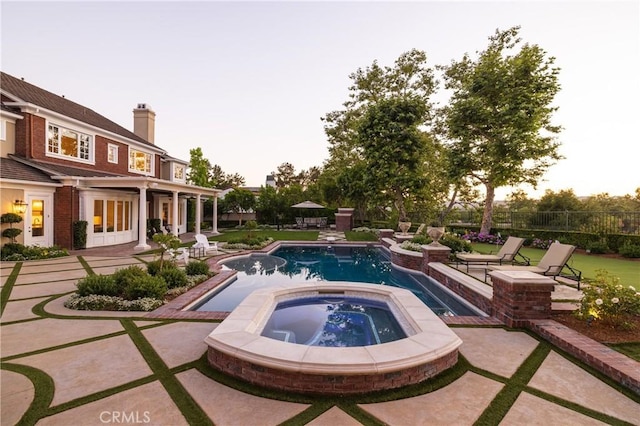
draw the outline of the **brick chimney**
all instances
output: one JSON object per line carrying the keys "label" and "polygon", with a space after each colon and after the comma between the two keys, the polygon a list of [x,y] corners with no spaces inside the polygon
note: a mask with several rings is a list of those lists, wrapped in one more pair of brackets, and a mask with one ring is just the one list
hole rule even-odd
{"label": "brick chimney", "polygon": [[134,128],[133,132],[138,136],[153,144],[155,135],[155,112],[152,111],[150,105],[141,102],[133,111],[134,117]]}

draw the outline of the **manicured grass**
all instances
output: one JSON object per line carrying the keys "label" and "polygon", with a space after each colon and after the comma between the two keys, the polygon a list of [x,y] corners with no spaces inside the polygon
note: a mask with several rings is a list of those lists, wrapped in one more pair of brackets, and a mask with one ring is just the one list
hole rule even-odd
{"label": "manicured grass", "polygon": [[[583,279],[595,279],[597,269],[603,269],[607,271],[612,275],[619,277],[622,285],[627,285],[640,286],[640,262],[631,260],[615,259],[578,253],[574,253],[569,261],[569,265],[573,268],[582,271]],[[533,265],[537,264],[546,252],[545,250],[527,247],[523,247],[520,251],[521,254],[530,258]],[[501,246],[487,244],[473,243],[472,246],[473,250],[482,253],[497,252]]]}
{"label": "manicured grass", "polygon": [[[317,240],[319,232],[315,231],[281,230],[282,231],[272,230],[255,230],[251,233],[256,236],[263,236],[270,237],[277,241],[282,240],[286,240],[313,241]],[[249,232],[245,230],[223,230],[221,235],[218,235],[213,237],[209,237],[209,240],[216,241],[228,241],[231,239],[237,239],[245,237]]]}
{"label": "manicured grass", "polygon": [[608,345],[617,351],[626,355],[635,360],[640,362],[640,342],[631,342],[627,343],[611,344]]}

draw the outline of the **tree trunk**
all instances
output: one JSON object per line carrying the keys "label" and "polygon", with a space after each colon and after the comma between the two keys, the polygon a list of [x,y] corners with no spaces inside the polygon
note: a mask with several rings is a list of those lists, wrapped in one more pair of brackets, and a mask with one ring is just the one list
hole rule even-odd
{"label": "tree trunk", "polygon": [[489,183],[485,184],[486,190],[486,194],[485,203],[482,221],[480,231],[481,234],[489,234],[491,229],[493,209],[493,205],[495,194],[495,188]]}

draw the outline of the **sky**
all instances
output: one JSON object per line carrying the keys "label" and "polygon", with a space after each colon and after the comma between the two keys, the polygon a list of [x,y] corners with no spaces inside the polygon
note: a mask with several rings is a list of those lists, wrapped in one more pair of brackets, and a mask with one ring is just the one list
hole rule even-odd
{"label": "sky", "polygon": [[[519,26],[522,41],[538,45],[557,60],[561,89],[553,103],[559,108],[552,121],[564,128],[558,137],[564,159],[551,167],[537,187],[521,186],[533,198],[539,198],[547,190],[573,189],[579,197],[607,192],[611,195],[633,194],[640,184],[640,1],[506,1],[320,2],[298,1],[276,2],[207,1],[189,2],[148,1],[16,2],[0,0],[1,70],[90,108],[126,128],[133,130],[133,110],[139,102],[149,104],[156,114],[155,142],[172,156],[189,161],[190,149],[201,147],[205,157],[228,173],[244,175],[247,186],[259,186],[284,162],[292,163],[297,171],[321,165],[328,157],[328,144],[321,118],[331,111],[339,110],[348,98],[349,75],[376,62],[390,67],[401,54],[415,48],[426,52],[429,66],[446,64],[485,49],[494,31]],[[514,188],[498,188],[495,199],[504,199]],[[441,85],[435,100],[442,106],[447,100]]]}

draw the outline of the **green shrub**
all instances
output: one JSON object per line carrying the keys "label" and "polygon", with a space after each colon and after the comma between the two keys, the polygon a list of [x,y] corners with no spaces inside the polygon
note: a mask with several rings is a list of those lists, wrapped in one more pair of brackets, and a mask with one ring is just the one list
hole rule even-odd
{"label": "green shrub", "polygon": [[177,268],[175,262],[168,260],[160,261],[162,260],[155,260],[147,263],[147,271],[151,276],[155,276],[160,273],[160,269],[164,270],[169,269],[173,269]]}
{"label": "green shrub", "polygon": [[73,222],[73,243],[74,249],[82,249],[86,248],[87,234],[87,229],[88,221],[81,220]]}
{"label": "green shrub", "polygon": [[12,255],[17,254],[21,255],[24,250],[25,246],[23,244],[17,243],[8,243],[3,246],[2,245],[1,252],[0,250],[2,260],[7,260],[8,257]]}
{"label": "green shrub", "polygon": [[199,261],[189,261],[185,267],[185,271],[187,275],[191,276],[198,275],[208,275],[210,271],[209,265],[205,262]]}
{"label": "green shrub", "polygon": [[22,233],[22,230],[17,228],[8,228],[2,231],[2,236],[10,239],[12,243],[15,243],[15,238]]}
{"label": "green shrub", "polygon": [[428,236],[421,234],[417,234],[419,235],[415,235],[411,240],[411,242],[417,244],[421,245],[430,243],[432,241]]}
{"label": "green shrub", "polygon": [[89,310],[94,311],[98,310],[121,311],[151,311],[161,306],[164,301],[150,298],[143,298],[129,301],[115,296],[92,295],[86,296],[80,296],[75,294],[65,301],[64,306],[70,309],[81,310]]}
{"label": "green shrub", "polygon": [[593,242],[588,245],[587,248],[591,254],[602,254],[609,253],[609,248],[606,243],[607,242],[598,241],[597,242]]}
{"label": "green shrub", "polygon": [[451,248],[452,253],[465,252],[471,252],[472,250],[471,244],[466,240],[452,234],[445,234],[440,240],[439,242],[447,247]]}
{"label": "green shrub", "polygon": [[624,257],[629,258],[640,258],[640,245],[638,245],[627,242],[619,248],[619,254]]}
{"label": "green shrub", "polygon": [[148,273],[140,267],[135,265],[134,265],[118,270],[112,275],[114,282],[118,290],[118,294],[120,295],[124,293],[124,291],[133,280],[142,277],[148,276]]}
{"label": "green shrub", "polygon": [[619,278],[611,275],[606,270],[596,270],[596,279],[583,289],[583,297],[579,308],[576,312],[577,317],[590,321],[600,321],[605,324],[623,328],[632,327],[632,322],[628,321],[633,315],[640,315],[640,293],[632,286],[625,287],[619,283]]}
{"label": "green shrub", "polygon": [[98,295],[115,296],[119,296],[119,291],[112,276],[102,275],[91,275],[79,280],[77,284],[77,293],[81,296],[87,296],[93,294]]}
{"label": "green shrub", "polygon": [[128,300],[133,300],[143,298],[153,298],[162,300],[168,289],[167,283],[160,276],[147,276],[143,277],[133,278],[124,291],[123,297]]}
{"label": "green shrub", "polygon": [[158,276],[162,278],[166,283],[169,288],[174,288],[183,286],[187,284],[187,274],[183,270],[176,268],[171,268],[167,269],[163,269]]}

